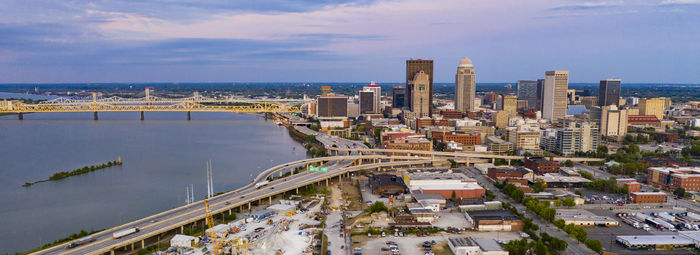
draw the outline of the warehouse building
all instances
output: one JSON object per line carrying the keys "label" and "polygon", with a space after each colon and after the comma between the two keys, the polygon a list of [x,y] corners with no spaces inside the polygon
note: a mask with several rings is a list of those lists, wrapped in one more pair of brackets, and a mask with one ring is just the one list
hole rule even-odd
{"label": "warehouse building", "polygon": [[464,199],[481,198],[485,193],[485,189],[478,184],[476,180],[472,179],[461,173],[456,173],[450,170],[446,171],[420,171],[404,172],[404,181],[412,192],[419,191],[424,194],[437,194],[446,199],[454,197]]}
{"label": "warehouse building", "polygon": [[596,215],[586,210],[570,209],[557,209],[556,212],[555,219],[563,219],[566,225],[570,224],[574,224],[576,226],[582,226],[586,227],[595,226],[611,227],[615,226],[619,226],[619,222],[611,217],[606,216],[602,216]]}
{"label": "warehouse building", "polygon": [[377,174],[369,177],[369,183],[371,190],[373,194],[390,195],[396,195],[405,193],[406,187],[404,184],[403,179],[395,175],[387,174]]}
{"label": "warehouse building", "polygon": [[448,245],[452,251],[453,254],[458,255],[468,255],[472,254],[489,255],[508,255],[508,252],[503,249],[495,240],[491,239],[476,239],[469,237],[457,237],[453,238],[448,238]]}
{"label": "warehouse building", "polygon": [[470,211],[464,214],[467,220],[476,230],[483,231],[522,231],[524,224],[521,218],[507,210],[483,210],[481,211]]}
{"label": "warehouse building", "polygon": [[694,247],[694,242],[690,239],[677,235],[621,235],[616,237],[616,242],[620,245],[631,250],[667,250],[686,249],[690,249]]}

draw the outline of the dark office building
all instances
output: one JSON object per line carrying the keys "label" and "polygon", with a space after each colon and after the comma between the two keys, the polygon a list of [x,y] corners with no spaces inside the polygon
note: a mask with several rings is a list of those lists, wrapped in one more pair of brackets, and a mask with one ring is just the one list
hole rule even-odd
{"label": "dark office building", "polygon": [[359,94],[359,113],[362,114],[374,113],[374,92],[372,91],[360,91]]}
{"label": "dark office building", "polygon": [[526,100],[529,108],[537,109],[537,81],[519,80],[517,83],[517,100]]}
{"label": "dark office building", "polygon": [[598,106],[603,106],[614,105],[619,106],[619,101],[621,90],[621,79],[606,79],[600,81],[600,87],[598,101]]}
{"label": "dark office building", "polygon": [[536,103],[537,101],[537,105],[536,109],[542,111],[543,109],[544,88],[544,79],[538,79],[537,82],[537,98]]}
{"label": "dark office building", "polygon": [[[417,59],[415,60],[406,60],[406,100],[408,100],[404,103],[410,107],[415,104],[413,104],[414,99],[412,93],[413,90],[412,85],[412,81],[417,73],[421,71],[428,75],[429,83],[428,93],[429,95],[429,115],[432,116],[433,88],[433,60],[427,60]],[[410,109],[411,111],[415,111],[414,109]]]}
{"label": "dark office building", "polygon": [[406,106],[406,101],[405,103],[406,97],[406,87],[404,86],[392,86],[392,108],[398,108],[398,109],[402,108]]}
{"label": "dark office building", "polygon": [[348,112],[347,109],[348,108],[347,97],[343,96],[322,96],[318,98],[317,113],[319,117],[347,117]]}

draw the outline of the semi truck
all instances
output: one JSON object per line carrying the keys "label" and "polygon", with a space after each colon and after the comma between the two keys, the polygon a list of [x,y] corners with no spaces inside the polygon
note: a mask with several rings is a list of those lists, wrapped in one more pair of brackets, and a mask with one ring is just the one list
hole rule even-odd
{"label": "semi truck", "polygon": [[270,182],[266,180],[264,181],[262,181],[255,184],[255,188],[258,189],[259,189],[264,186],[268,184]]}
{"label": "semi truck", "polygon": [[93,236],[87,236],[74,241],[69,242],[66,246],[65,248],[68,249],[74,248],[78,246],[92,242],[96,240],[97,239]]}
{"label": "semi truck", "polygon": [[133,227],[132,228],[128,228],[123,230],[117,231],[113,233],[113,237],[114,239],[118,239],[125,236],[135,233],[139,231],[139,228]]}

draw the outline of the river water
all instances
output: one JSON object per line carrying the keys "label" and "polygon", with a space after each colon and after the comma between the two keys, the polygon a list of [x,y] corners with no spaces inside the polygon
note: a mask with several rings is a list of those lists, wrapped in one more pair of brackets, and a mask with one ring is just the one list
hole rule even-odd
{"label": "river water", "polygon": [[[79,231],[106,228],[173,208],[185,204],[185,186],[193,183],[196,199],[202,199],[206,193],[206,161],[213,160],[214,192],[228,191],[249,183],[252,175],[277,164],[306,158],[305,148],[291,139],[286,129],[256,116],[228,113],[192,113],[192,121],[187,121],[185,112],[145,113],[146,121],[140,121],[138,112],[100,113],[100,121],[92,121],[93,113],[57,113],[25,114],[23,122],[18,120],[16,115],[0,116],[0,239],[0,254],[24,251]],[[67,171],[86,166],[115,160],[122,157],[123,165],[57,181],[40,183],[27,187],[20,186],[25,182],[46,179],[56,171]]]}

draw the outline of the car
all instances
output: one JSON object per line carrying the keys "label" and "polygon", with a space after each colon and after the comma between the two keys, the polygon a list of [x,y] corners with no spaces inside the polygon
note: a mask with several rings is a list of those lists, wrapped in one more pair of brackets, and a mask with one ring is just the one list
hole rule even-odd
{"label": "car", "polygon": [[381,235],[382,237],[386,237],[386,233],[384,232],[382,232]]}
{"label": "car", "polygon": [[271,190],[275,188],[274,187],[270,187]]}
{"label": "car", "polygon": [[344,249],[344,245],[342,245],[341,244],[340,249]]}
{"label": "car", "polygon": [[225,203],[226,205],[230,205],[232,203],[230,201],[226,201]]}
{"label": "car", "polygon": [[381,251],[389,251],[389,248],[385,247],[381,247]]}
{"label": "car", "polygon": [[327,244],[327,246],[331,246],[331,241],[328,241]]}
{"label": "car", "polygon": [[240,196],[240,198],[244,198],[246,196]]}
{"label": "car", "polygon": [[154,219],[149,221],[152,223],[155,223],[159,221],[156,219]]}
{"label": "car", "polygon": [[436,241],[435,240],[431,240],[431,244],[435,245],[436,243]]}

